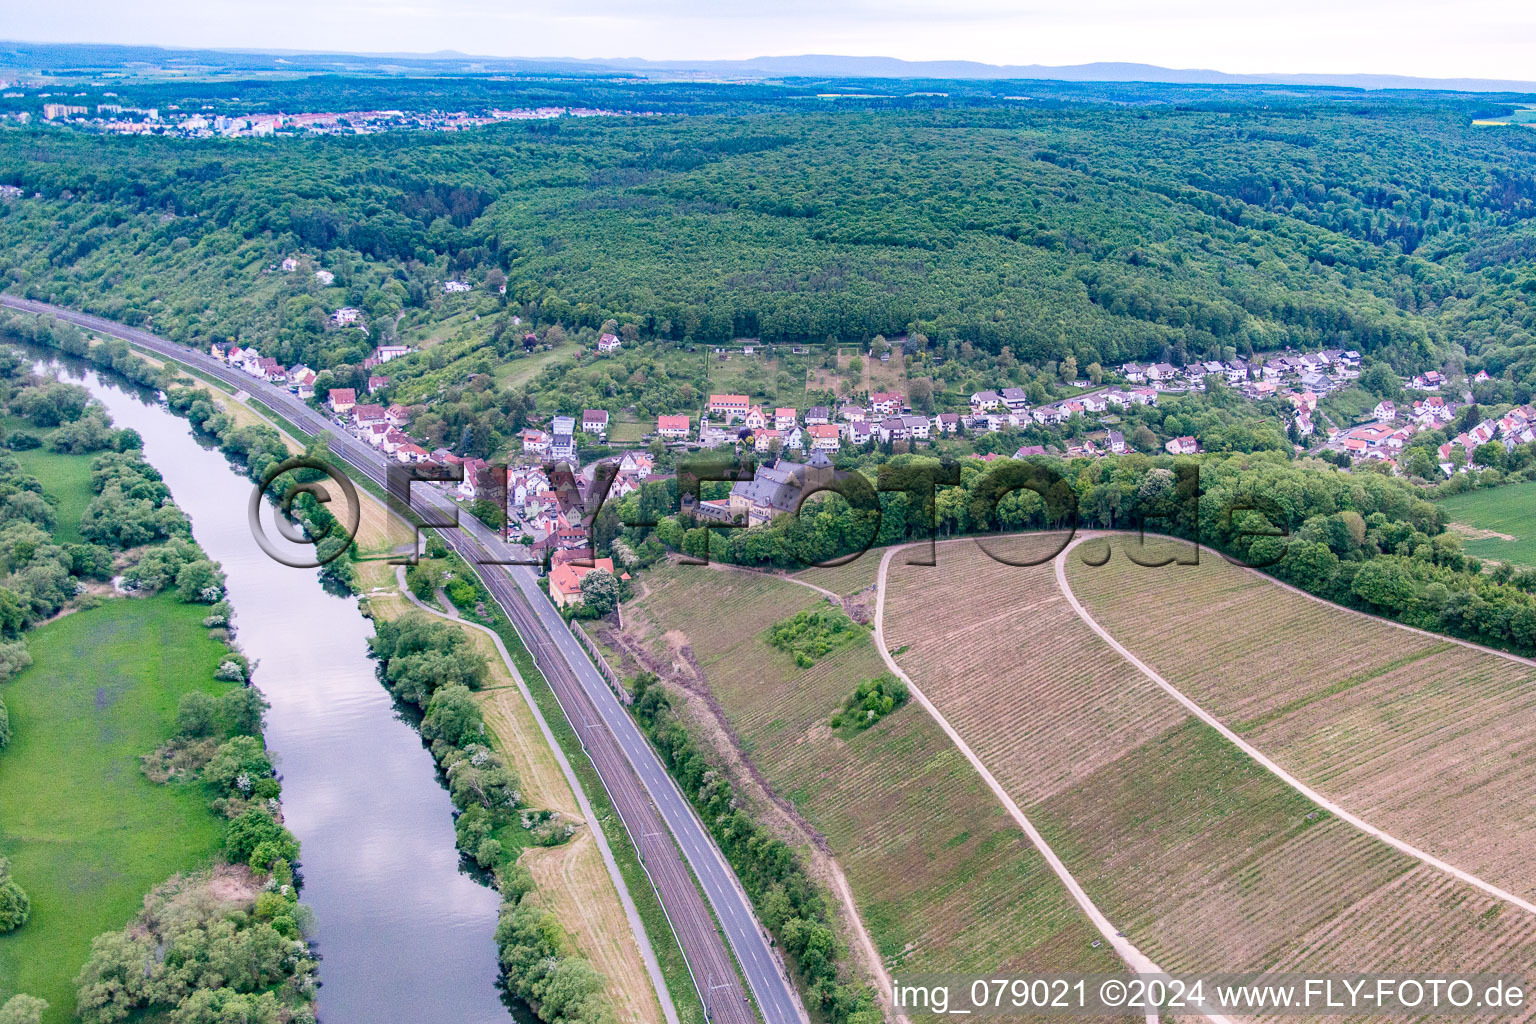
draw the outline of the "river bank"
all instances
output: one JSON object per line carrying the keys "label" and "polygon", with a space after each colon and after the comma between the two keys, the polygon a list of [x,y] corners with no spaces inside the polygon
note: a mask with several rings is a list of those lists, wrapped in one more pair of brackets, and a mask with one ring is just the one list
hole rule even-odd
{"label": "river bank", "polygon": [[[325,590],[313,571],[292,569],[269,558],[253,539],[245,512],[251,488],[220,452],[199,442],[184,420],[87,370],[78,378],[121,424],[140,432],[147,458],[162,471],[193,523],[194,537],[224,566],[242,648],[260,667],[261,690],[270,704],[266,731],[285,781],[287,823],[303,844],[305,895],[315,912],[314,943],[323,956],[323,1019],[330,1023],[451,1019],[468,1024],[504,1024],[512,1018],[500,995],[494,942],[499,899],[461,869],[452,831],[452,808],[429,754],[378,683],[366,649],[372,626],[349,597]],[[262,509],[269,536],[275,536],[269,506]]]}

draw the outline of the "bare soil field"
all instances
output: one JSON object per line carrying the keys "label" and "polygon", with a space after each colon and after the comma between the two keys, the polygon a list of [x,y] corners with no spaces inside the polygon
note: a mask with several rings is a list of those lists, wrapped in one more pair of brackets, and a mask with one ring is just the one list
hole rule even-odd
{"label": "bare soil field", "polygon": [[[969,543],[941,544],[936,567],[891,565],[885,616],[886,638],[903,667],[1017,800],[1099,907],[1142,950],[1169,970],[1265,970],[1288,965],[1316,972],[1386,968],[1498,970],[1532,962],[1536,918],[1421,864],[1320,809],[1181,707],[1088,629],[1061,597],[1051,564],[1024,568],[1000,564]],[[1193,653],[1228,641],[1222,619],[1177,617],[1189,607],[1164,595],[1141,608],[1139,621]],[[1015,556],[1054,550],[1059,536],[993,539]],[[1108,572],[1077,565],[1073,573]]]}
{"label": "bare soil field", "polygon": [[1199,566],[1138,567],[1118,554],[1099,569],[1069,558],[1068,583],[1100,625],[1187,695],[1307,784],[1389,833],[1525,898],[1536,894],[1536,735],[1536,671],[1529,666],[1343,611],[1294,593],[1207,553]]}
{"label": "bare soil field", "polygon": [[914,705],[903,708],[845,741],[832,733],[827,720],[858,683],[884,670],[871,641],[861,635],[805,669],[764,641],[764,630],[799,611],[827,605],[821,596],[793,583],[759,574],[720,572],[673,566],[647,573],[648,593],[625,620],[650,623],[645,641],[657,661],[679,665],[673,675],[700,673],[744,751],[769,785],[824,837],[850,882],[861,916],[885,962],[911,970],[1116,970],[1120,966],[1106,947],[1094,948],[1094,934],[1042,859],[932,720]]}

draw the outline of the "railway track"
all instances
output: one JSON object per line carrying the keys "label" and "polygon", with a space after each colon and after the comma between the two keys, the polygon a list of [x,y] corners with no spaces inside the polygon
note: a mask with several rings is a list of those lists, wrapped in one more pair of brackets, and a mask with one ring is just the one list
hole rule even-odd
{"label": "railway track", "polygon": [[[518,552],[478,521],[465,516],[458,529],[439,530],[444,541],[470,563],[512,623],[552,689],[636,847],[678,941],[709,1019],[727,1024],[804,1024],[808,1019],[797,994],[733,871],[625,708],[590,661],[542,590],[532,569],[506,564]],[[149,332],[46,303],[0,294],[0,306],[50,316],[100,334],[117,337],[248,392],[302,430],[329,438],[332,454],[381,488],[388,488],[384,456],[285,390],[231,368],[207,354],[170,342]],[[450,501],[430,486],[412,490],[423,506],[440,515],[457,512]]]}

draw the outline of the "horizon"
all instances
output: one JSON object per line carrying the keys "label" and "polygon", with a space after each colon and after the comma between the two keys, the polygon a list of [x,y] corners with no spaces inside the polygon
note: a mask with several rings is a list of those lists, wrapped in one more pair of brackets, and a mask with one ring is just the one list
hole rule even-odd
{"label": "horizon", "polygon": [[[441,0],[418,7],[368,0],[341,7],[319,7],[278,0],[253,21],[240,3],[174,3],[129,11],[99,0],[64,0],[59,4],[13,12],[7,34],[38,45],[116,45],[258,53],[329,54],[426,59],[443,54],[503,60],[645,61],[676,64],[814,56],[975,63],[999,67],[1072,67],[1084,64],[1141,64],[1173,71],[1266,77],[1306,75],[1367,76],[1524,82],[1533,78],[1528,55],[1536,41],[1536,12],[1499,0],[1456,11],[1453,19],[1423,0],[1403,8],[1380,0],[1310,1],[1287,11],[1236,11],[1208,0],[1185,0],[1152,12],[1126,0],[1089,0],[1067,12],[1042,3],[1011,9],[997,0],[967,0],[941,8],[910,0],[877,9],[863,0],[813,4],[799,0],[768,13],[736,0],[699,12],[680,0],[580,0],[554,12],[519,3],[496,8],[482,0]],[[96,25],[94,42],[77,39],[82,24]]]}
{"label": "horizon", "polygon": [[[144,49],[173,55],[202,53],[282,58],[348,58],[362,61],[463,62],[572,65],[598,70],[626,70],[657,75],[713,72],[746,78],[879,78],[893,80],[1056,81],[1085,84],[1120,83],[1358,88],[1362,90],[1536,91],[1536,78],[1506,78],[1489,75],[1444,76],[1385,70],[1334,69],[1323,71],[1277,70],[1250,72],[1209,65],[1174,66],[1137,60],[1093,60],[1068,64],[1001,64],[973,58],[931,56],[915,59],[884,53],[866,54],[819,52],[761,53],[748,57],[705,57],[575,56],[568,54],[497,54],[470,52],[452,48],[432,50],[368,50],[280,46],[181,45],[156,42],[107,42],[99,40],[0,39],[0,47],[59,47]],[[793,62],[833,64],[840,62],[874,62],[874,68],[771,68]],[[1090,72],[1122,69],[1122,73],[1096,77]],[[295,72],[319,73],[317,68],[294,68]],[[1143,69],[1152,74],[1143,78],[1130,72]],[[18,62],[11,71],[34,67]]]}

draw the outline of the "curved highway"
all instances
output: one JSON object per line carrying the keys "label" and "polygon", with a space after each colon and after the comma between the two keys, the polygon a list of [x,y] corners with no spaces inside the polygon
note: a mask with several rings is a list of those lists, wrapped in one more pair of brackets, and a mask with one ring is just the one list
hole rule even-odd
{"label": "curved highway", "polygon": [[[729,1024],[752,1024],[758,1017],[740,981],[744,975],[765,1024],[805,1024],[806,1014],[736,876],[638,727],[587,656],[541,588],[532,568],[507,564],[524,555],[474,518],[463,516],[459,528],[438,531],[445,542],[471,564],[514,625],[548,682],[592,761],[638,851],[678,939],[709,1018]],[[207,354],[104,318],[0,293],[0,306],[51,316],[101,334],[120,338],[249,392],[305,432],[329,438],[332,453],[379,486],[387,488],[385,456],[282,388],[230,367]],[[457,507],[433,487],[412,489],[417,508],[456,517]]]}

